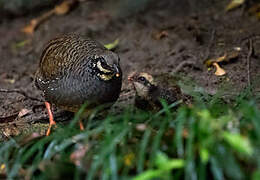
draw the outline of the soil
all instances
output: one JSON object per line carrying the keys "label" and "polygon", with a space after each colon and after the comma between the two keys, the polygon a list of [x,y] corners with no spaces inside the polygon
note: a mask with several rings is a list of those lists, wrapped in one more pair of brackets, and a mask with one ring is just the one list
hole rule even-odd
{"label": "soil", "polygon": [[[40,16],[42,12],[30,14],[26,16],[9,19],[5,18],[0,21],[0,51],[1,57],[0,62],[0,88],[11,92],[0,92],[0,139],[6,139],[10,136],[36,131],[44,134],[48,123],[48,118],[40,91],[36,89],[33,82],[34,74],[37,68],[42,49],[46,42],[59,34],[70,33],[76,33],[96,39],[105,45],[119,38],[119,45],[114,51],[119,54],[124,75],[122,93],[120,100],[120,106],[128,103],[125,96],[131,89],[127,81],[127,75],[133,71],[145,71],[157,77],[162,75],[187,77],[211,94],[215,94],[218,89],[225,86],[227,94],[236,95],[251,84],[255,93],[260,92],[260,70],[260,35],[259,37],[260,22],[256,17],[247,15],[247,7],[238,8],[230,12],[225,12],[225,7],[229,1],[194,1],[190,0],[184,1],[170,1],[156,2],[144,1],[138,7],[124,5],[123,1],[87,1],[80,3],[66,15],[52,17],[40,25],[32,36],[26,35],[20,31],[33,18]],[[219,64],[228,73],[223,76],[215,76],[215,67],[207,67],[204,62],[209,59],[217,58],[240,49],[237,56],[228,62]],[[57,122],[68,121],[74,115],[55,108],[54,115]]]}

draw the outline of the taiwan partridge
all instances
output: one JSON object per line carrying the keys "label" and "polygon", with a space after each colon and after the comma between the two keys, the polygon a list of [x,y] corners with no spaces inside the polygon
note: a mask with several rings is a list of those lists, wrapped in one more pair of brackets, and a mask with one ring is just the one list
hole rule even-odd
{"label": "taiwan partridge", "polygon": [[[50,124],[46,135],[50,135],[51,127],[55,124],[51,109],[51,104],[54,104],[58,107],[71,112],[77,112],[84,103],[88,105],[85,112],[88,112],[95,107],[102,104],[115,102],[118,99],[122,84],[122,73],[119,62],[120,61],[119,56],[115,53],[106,49],[103,45],[94,40],[71,34],[63,35],[49,41],[42,53],[38,69],[35,76],[35,83],[37,88],[44,92],[43,93],[45,98],[45,104],[48,111]],[[83,129],[82,123],[80,120],[80,128]]]}

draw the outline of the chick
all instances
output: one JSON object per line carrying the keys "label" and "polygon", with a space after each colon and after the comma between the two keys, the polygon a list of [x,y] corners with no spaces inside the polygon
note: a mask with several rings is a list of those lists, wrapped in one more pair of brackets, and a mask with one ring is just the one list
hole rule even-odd
{"label": "chick", "polygon": [[179,100],[185,100],[187,97],[187,95],[184,95],[181,90],[177,85],[170,87],[172,88],[163,87],[159,86],[154,80],[154,79],[150,74],[143,72],[139,73],[133,73],[128,76],[128,79],[130,83],[132,83],[136,92],[136,98],[135,103],[138,108],[145,109],[157,109],[161,108],[161,104],[160,101],[161,99],[165,100],[168,104],[171,104]]}
{"label": "chick", "polygon": [[[115,102],[118,99],[122,84],[122,73],[119,62],[120,61],[119,56],[115,53],[106,49],[105,47],[96,41],[91,39],[82,37],[74,34],[69,34],[67,35],[63,35],[49,41],[43,51],[40,60],[39,66],[35,76],[35,86],[42,91],[46,100],[45,103],[49,116],[49,127],[46,135],[50,135],[51,128],[55,123],[51,109],[51,103],[65,110],[73,112],[77,112],[84,103],[88,104],[86,112],[90,112],[95,107],[102,104]],[[83,129],[82,123],[80,121],[80,128]]]}

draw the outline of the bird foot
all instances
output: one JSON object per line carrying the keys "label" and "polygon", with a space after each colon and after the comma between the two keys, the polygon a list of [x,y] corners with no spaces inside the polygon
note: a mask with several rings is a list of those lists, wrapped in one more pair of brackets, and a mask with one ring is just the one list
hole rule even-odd
{"label": "bird foot", "polygon": [[79,121],[79,126],[81,131],[83,131],[85,129],[83,124],[82,121]]}
{"label": "bird foot", "polygon": [[56,124],[56,122],[54,121],[52,122],[50,122],[48,129],[46,133],[46,136],[49,136],[51,132],[52,126],[55,126]]}

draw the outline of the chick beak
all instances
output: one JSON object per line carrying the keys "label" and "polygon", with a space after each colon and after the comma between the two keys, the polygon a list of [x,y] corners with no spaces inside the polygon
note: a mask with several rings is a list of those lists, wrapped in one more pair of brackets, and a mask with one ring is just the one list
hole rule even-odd
{"label": "chick beak", "polygon": [[133,80],[134,80],[132,76],[129,76],[128,79],[129,82],[133,82]]}
{"label": "chick beak", "polygon": [[120,71],[118,67],[116,66],[118,65],[114,65],[114,69],[115,75],[118,79],[120,76]]}
{"label": "chick beak", "polygon": [[136,73],[134,72],[132,73],[128,76],[128,81],[131,83],[133,83],[136,77]]}

